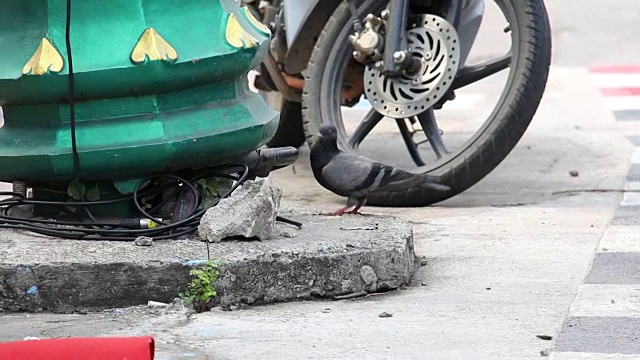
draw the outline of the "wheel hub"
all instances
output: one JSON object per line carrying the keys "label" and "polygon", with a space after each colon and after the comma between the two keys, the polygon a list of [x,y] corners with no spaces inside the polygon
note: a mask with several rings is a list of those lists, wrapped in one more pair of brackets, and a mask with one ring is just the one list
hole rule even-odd
{"label": "wheel hub", "polygon": [[421,69],[415,74],[404,74],[400,77],[392,78],[385,77],[378,68],[371,66],[365,70],[365,95],[375,110],[384,115],[393,118],[405,118],[415,116],[430,108],[440,100],[446,93],[451,85],[459,66],[460,48],[458,36],[454,27],[443,18],[433,15],[422,15],[409,19],[410,28],[406,34],[409,52],[421,61]]}

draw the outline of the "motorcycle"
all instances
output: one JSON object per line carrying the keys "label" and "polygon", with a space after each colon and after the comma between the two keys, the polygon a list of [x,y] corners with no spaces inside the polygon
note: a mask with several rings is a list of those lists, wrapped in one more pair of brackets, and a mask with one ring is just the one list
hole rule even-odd
{"label": "motorcycle", "polygon": [[[511,42],[506,55],[472,64],[469,58],[485,15],[486,0],[274,0],[266,1],[244,0],[245,4],[271,29],[273,36],[269,53],[259,68],[254,85],[281,110],[280,127],[268,146],[302,146],[304,142],[313,143],[320,124],[331,123],[338,128],[340,149],[358,153],[364,140],[385,117],[395,123],[413,162],[411,171],[433,175],[452,189],[446,193],[433,193],[420,188],[408,188],[403,191],[369,198],[369,204],[380,206],[426,206],[454,196],[473,186],[497,167],[518,143],[534,117],[544,92],[549,72],[552,46],[550,24],[543,0],[493,0],[508,25],[502,29]],[[505,85],[486,120],[454,149],[447,145],[435,114],[456,102],[457,93],[475,83],[499,73],[505,77]],[[343,110],[363,105],[369,108],[361,120],[348,132]],[[429,143],[428,157],[422,146]]]}

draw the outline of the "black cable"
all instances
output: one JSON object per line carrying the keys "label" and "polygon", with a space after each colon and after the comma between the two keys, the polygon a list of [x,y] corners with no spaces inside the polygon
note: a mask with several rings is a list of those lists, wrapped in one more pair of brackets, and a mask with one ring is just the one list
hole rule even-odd
{"label": "black cable", "polygon": [[[113,205],[119,203],[127,202],[132,200],[132,196],[122,198],[110,200],[104,200],[88,202],[84,201],[74,202],[65,202],[63,203],[55,201],[37,200],[23,198],[20,202],[20,204],[27,205],[44,205],[59,206],[63,204],[70,207],[83,206]],[[150,189],[139,194],[140,197],[145,196],[153,192],[158,192],[162,189],[154,188],[155,189]],[[0,192],[0,196],[10,196],[15,193],[7,192]],[[0,205],[2,202],[0,200]]]}
{"label": "black cable", "polygon": [[73,162],[74,171],[76,176],[80,176],[80,167],[79,156],[77,148],[76,133],[75,104],[74,93],[74,79],[73,60],[70,36],[71,20],[71,0],[67,0],[66,9],[67,13],[66,20],[66,32],[65,37],[67,50],[68,74],[69,102],[70,122]]}
{"label": "black cable", "polygon": [[[90,202],[83,201],[77,202],[67,202],[45,201],[26,199],[20,195],[9,192],[0,192],[0,195],[12,196],[12,198],[0,200],[0,207],[4,207],[5,211],[0,216],[0,228],[21,229],[48,236],[79,240],[97,240],[130,241],[139,236],[149,236],[157,240],[171,239],[190,234],[196,231],[201,218],[209,208],[197,210],[201,202],[201,196],[193,183],[203,176],[221,177],[236,180],[235,184],[222,196],[210,206],[215,206],[220,200],[229,196],[246,180],[249,174],[249,168],[245,165],[232,165],[225,167],[219,167],[189,181],[178,176],[172,175],[157,175],[148,177],[142,180],[136,187],[133,195],[125,199]],[[63,208],[70,206],[77,206],[86,207],[117,203],[123,201],[133,201],[143,217],[155,222],[158,226],[151,229],[118,229],[118,223],[92,222],[78,222],[15,218],[6,214],[6,207],[28,204],[57,206]],[[140,191],[141,187],[158,178],[170,178],[190,189],[193,193],[196,200],[188,215],[185,219],[169,224],[161,223],[155,216],[143,209],[138,199],[151,191]],[[228,171],[242,169],[240,177],[221,172],[226,169]],[[157,188],[152,190],[159,191]]]}
{"label": "black cable", "polygon": [[[89,202],[85,201],[68,202],[45,201],[26,199],[22,195],[9,192],[0,192],[0,196],[11,196],[11,198],[0,200],[0,207],[3,211],[0,217],[0,228],[24,230],[47,236],[76,240],[131,241],[140,236],[148,236],[156,240],[174,239],[196,232],[202,217],[208,209],[216,205],[223,199],[228,197],[240,186],[244,183],[249,175],[249,168],[245,165],[233,165],[226,167],[219,167],[211,171],[206,172],[190,180],[174,175],[156,175],[147,177],[138,183],[132,195],[124,199]],[[158,192],[170,185],[163,184],[158,187],[140,192],[142,185],[153,184],[153,179],[168,178],[176,181],[170,186],[186,186],[193,194],[195,199],[187,217],[174,223],[165,223],[156,218],[153,214],[154,210],[146,211],[139,201],[143,197],[155,191]],[[26,204],[55,206],[65,210],[67,206],[79,206],[84,208],[91,221],[59,221],[40,219],[26,219],[14,217],[7,215],[7,209],[13,206]],[[155,223],[156,227],[145,229],[127,228],[124,224],[139,226],[139,220],[131,219],[120,222],[98,222],[88,208],[94,206],[119,203],[124,201],[132,201],[143,217]],[[194,183],[201,179],[211,177],[227,178],[235,181],[231,188],[208,207],[198,210],[204,200]],[[301,227],[301,223],[278,216],[275,220]],[[240,176],[233,175],[228,172],[239,170]],[[168,198],[178,195],[179,191],[174,191]],[[157,204],[153,209],[160,209]]]}
{"label": "black cable", "polygon": [[194,195],[195,199],[195,206],[192,210],[187,217],[191,217],[199,205],[199,194],[197,188],[190,182],[183,179],[177,176],[173,175],[153,175],[146,178],[142,181],[134,188],[133,197],[134,204],[140,213],[149,219],[160,225],[169,225],[160,220],[154,217],[145,210],[144,211],[144,206],[141,205],[138,200],[138,193],[140,189],[140,185],[150,180],[157,178],[170,178],[178,181],[182,183],[189,188]]}
{"label": "black cable", "polygon": [[301,228],[303,224],[299,222],[286,218],[281,216],[277,216],[275,221],[279,221],[285,223]]}

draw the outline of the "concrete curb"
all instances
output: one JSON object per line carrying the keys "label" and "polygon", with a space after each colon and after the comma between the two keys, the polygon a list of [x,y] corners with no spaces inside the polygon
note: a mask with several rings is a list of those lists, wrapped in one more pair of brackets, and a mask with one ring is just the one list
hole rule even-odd
{"label": "concrete curb", "polygon": [[[397,288],[410,282],[415,260],[411,225],[398,218],[370,216],[355,216],[335,217],[298,213],[282,213],[305,224],[300,231],[278,225],[270,241],[233,241],[208,244],[211,258],[222,261],[220,278],[216,286],[222,307],[244,304],[263,304],[284,301],[336,296],[365,291],[371,292]],[[10,311],[40,311],[67,312],[82,309],[97,309],[141,305],[150,300],[169,302],[185,289],[190,277],[188,273],[191,268],[205,262],[207,258],[207,245],[199,241],[159,241],[150,246],[136,246],[132,243],[61,240],[29,235],[13,231],[0,231],[0,308]]]}

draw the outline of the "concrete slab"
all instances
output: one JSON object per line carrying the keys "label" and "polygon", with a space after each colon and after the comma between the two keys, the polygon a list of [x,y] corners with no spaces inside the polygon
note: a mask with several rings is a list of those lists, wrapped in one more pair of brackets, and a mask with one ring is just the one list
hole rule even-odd
{"label": "concrete slab", "polygon": [[169,302],[185,289],[189,279],[189,269],[205,262],[209,252],[212,259],[222,260],[220,279],[216,285],[222,306],[245,304],[261,304],[300,299],[330,297],[365,291],[371,292],[397,288],[410,282],[415,259],[411,224],[397,218],[376,216],[347,216],[338,218],[299,212],[289,213],[281,213],[304,224],[293,239],[290,229],[286,231],[287,238],[279,235],[268,241],[236,241],[208,244],[196,240],[155,242],[151,247],[136,246],[132,243],[61,240],[34,236],[12,231],[0,231],[0,308],[10,310],[67,312],[78,309],[120,307],[145,304],[150,300]]}

